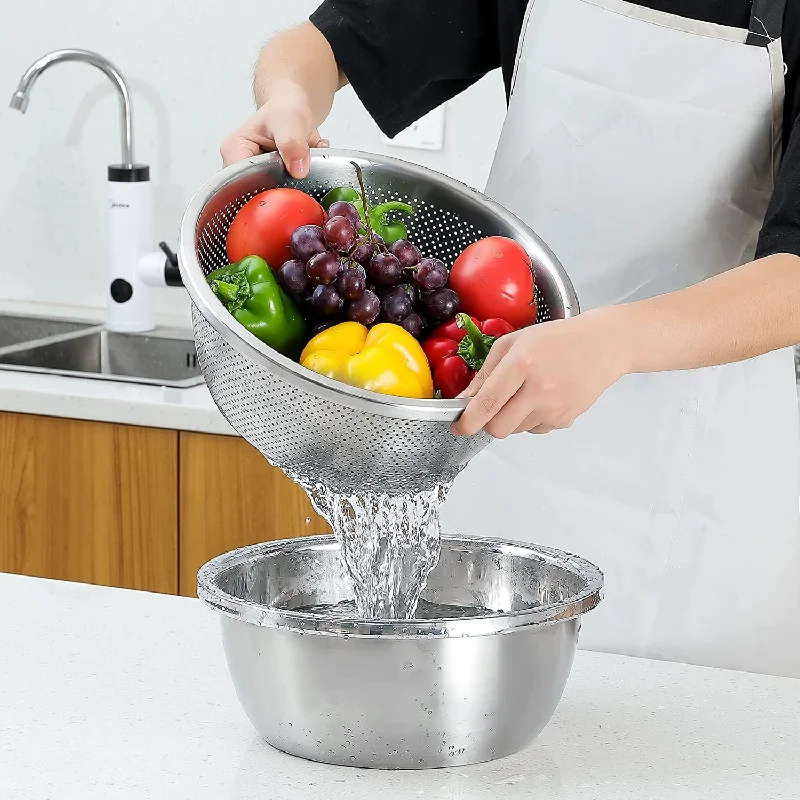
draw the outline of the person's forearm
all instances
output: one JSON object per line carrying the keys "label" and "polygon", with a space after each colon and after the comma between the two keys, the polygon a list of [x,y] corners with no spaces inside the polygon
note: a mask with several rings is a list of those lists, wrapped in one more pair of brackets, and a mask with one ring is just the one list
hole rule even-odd
{"label": "person's forearm", "polygon": [[262,107],[275,92],[302,91],[311,106],[316,126],[321,124],[330,112],[336,91],[348,82],[340,72],[332,50],[324,36],[309,22],[281,34],[269,42],[260,53],[254,80],[254,92],[257,105]]}
{"label": "person's forearm", "polygon": [[800,257],[780,254],[749,263],[686,289],[602,311],[613,315],[613,325],[618,333],[617,344],[623,352],[628,372],[636,373],[691,369],[739,361],[800,343]]}

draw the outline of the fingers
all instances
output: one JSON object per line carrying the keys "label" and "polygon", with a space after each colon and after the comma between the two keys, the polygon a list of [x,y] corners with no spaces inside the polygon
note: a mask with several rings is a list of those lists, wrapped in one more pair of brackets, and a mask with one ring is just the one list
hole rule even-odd
{"label": "fingers", "polygon": [[455,434],[468,436],[473,435],[484,429],[510,399],[514,396],[525,380],[525,371],[518,366],[517,359],[509,356],[501,359],[499,364],[491,371],[482,383],[458,421],[453,424],[452,429]]}
{"label": "fingers", "polygon": [[327,148],[331,145],[328,139],[322,137],[318,130],[315,129],[309,138],[308,142],[310,147],[315,148]]}
{"label": "fingers", "polygon": [[[518,425],[514,433],[535,432],[541,432],[537,429],[544,427],[541,422],[541,415],[538,411],[533,411]],[[547,428],[548,432],[551,428]]]}
{"label": "fingers", "polygon": [[220,150],[223,162],[223,166],[227,166],[257,155],[262,152],[261,148],[258,144],[244,136],[237,133],[225,139],[222,144]]}
{"label": "fingers", "polygon": [[307,125],[304,117],[301,113],[284,112],[278,115],[278,121],[274,123],[264,117],[264,113],[261,109],[256,115],[237,131],[226,138],[221,145],[220,152],[225,166],[268,152],[278,150],[291,175],[299,179],[307,176],[310,164],[310,147],[325,148],[329,147],[329,141],[321,136],[318,130],[314,129],[309,136],[306,135]]}
{"label": "fingers", "polygon": [[538,425],[540,421],[536,411],[532,410],[534,401],[528,386],[524,384],[516,393],[485,426],[485,431],[494,438],[503,439],[522,430],[527,430]]}

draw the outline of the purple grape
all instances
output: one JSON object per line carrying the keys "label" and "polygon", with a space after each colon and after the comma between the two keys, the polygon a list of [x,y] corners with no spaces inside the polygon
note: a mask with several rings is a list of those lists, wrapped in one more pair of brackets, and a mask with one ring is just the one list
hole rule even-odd
{"label": "purple grape", "polygon": [[356,208],[352,203],[344,201],[337,201],[332,204],[328,210],[329,218],[338,217],[343,217],[349,220],[356,230],[360,230],[363,226],[363,224]]}
{"label": "purple grape", "polygon": [[358,265],[345,269],[339,276],[336,284],[338,292],[346,299],[355,300],[362,296],[366,288],[366,272],[363,266]]}
{"label": "purple grape", "polygon": [[338,324],[334,322],[322,322],[314,326],[311,330],[311,338],[312,338],[336,324]]}
{"label": "purple grape", "polygon": [[359,299],[350,301],[347,306],[347,318],[352,321],[358,322],[366,326],[372,325],[379,315],[381,308],[381,303],[377,295],[368,288]]}
{"label": "purple grape", "polygon": [[387,322],[398,324],[410,314],[413,312],[413,304],[407,294],[398,287],[394,287],[401,290],[387,292],[382,298],[382,318]]}
{"label": "purple grape", "polygon": [[343,266],[339,255],[330,251],[326,251],[315,255],[309,260],[306,266],[306,271],[309,277],[317,284],[326,285],[332,283],[336,280]]}
{"label": "purple grape", "polygon": [[341,253],[345,253],[352,249],[356,243],[357,233],[355,228],[349,220],[344,217],[332,217],[325,223],[324,230],[325,241],[331,249],[335,250]]}
{"label": "purple grape", "polygon": [[425,324],[423,319],[417,312],[411,312],[406,318],[401,321],[400,325],[413,336],[417,339],[421,339],[425,329]]}
{"label": "purple grape", "polygon": [[378,233],[373,233],[372,238],[373,240],[379,248],[387,248],[384,240]]}
{"label": "purple grape", "polygon": [[359,240],[356,247],[351,254],[351,258],[362,265],[367,267],[376,251],[375,247],[366,237]]}
{"label": "purple grape", "polygon": [[449,279],[449,273],[447,267],[441,260],[434,258],[425,258],[420,261],[414,273],[414,280],[420,288],[427,291],[431,291],[443,288],[447,286]]}
{"label": "purple grape", "polygon": [[417,293],[415,287],[404,283],[403,283],[386,288],[380,289],[378,293],[383,303],[390,297],[404,297],[409,298],[413,305],[417,297]]}
{"label": "purple grape", "polygon": [[380,286],[389,286],[397,284],[402,278],[403,269],[398,260],[395,256],[389,253],[378,253],[370,260],[369,271],[369,277],[376,284]]}
{"label": "purple grape", "polygon": [[306,262],[316,254],[324,252],[327,248],[325,243],[323,230],[320,226],[312,225],[303,225],[295,230],[290,239],[290,248],[292,253],[296,258]]}
{"label": "purple grape", "polygon": [[319,285],[314,290],[311,296],[311,305],[315,314],[319,317],[332,317],[337,315],[342,309],[344,305],[344,300],[337,291],[335,287],[331,285]]}
{"label": "purple grape", "polygon": [[406,240],[401,239],[393,243],[389,249],[391,253],[396,256],[404,268],[411,268],[417,265],[421,259],[421,254],[417,247]]}
{"label": "purple grape", "polygon": [[426,302],[426,306],[429,317],[436,322],[444,322],[453,318],[459,310],[460,301],[458,295],[453,290],[446,288],[441,288],[432,292],[428,297]]}
{"label": "purple grape", "polygon": [[409,296],[411,300],[413,305],[416,306],[419,301],[419,291],[416,286],[412,283],[404,283],[400,284],[404,292]]}
{"label": "purple grape", "polygon": [[280,284],[285,291],[295,298],[299,297],[307,292],[310,287],[310,281],[306,271],[305,263],[298,259],[293,259],[284,263],[277,272],[277,277]]}

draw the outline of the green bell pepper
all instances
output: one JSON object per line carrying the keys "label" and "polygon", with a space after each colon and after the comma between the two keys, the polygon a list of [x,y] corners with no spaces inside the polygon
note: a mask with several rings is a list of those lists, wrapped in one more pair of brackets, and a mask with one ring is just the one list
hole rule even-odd
{"label": "green bell pepper", "polygon": [[415,213],[414,209],[411,205],[397,201],[392,201],[373,206],[368,206],[365,217],[364,204],[360,195],[356,189],[348,186],[334,188],[323,197],[321,203],[327,211],[334,202],[342,201],[352,203],[356,208],[362,221],[366,224],[368,218],[373,231],[380,236],[385,242],[388,247],[400,239],[406,239],[408,235],[407,228],[403,222],[388,219],[388,215],[399,212],[411,216]]}
{"label": "green bell pepper", "polygon": [[277,351],[294,359],[298,358],[305,343],[306,324],[298,309],[279,285],[273,272],[264,259],[257,256],[248,256],[238,262],[213,271],[206,278],[212,290],[232,316],[251,333]]}

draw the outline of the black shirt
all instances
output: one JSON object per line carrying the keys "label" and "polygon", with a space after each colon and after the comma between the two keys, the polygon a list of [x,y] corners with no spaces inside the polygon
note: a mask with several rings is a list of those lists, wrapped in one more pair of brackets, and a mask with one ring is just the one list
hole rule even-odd
{"label": "black shirt", "polygon": [[[528,0],[325,0],[310,19],[329,41],[339,65],[369,113],[387,135],[392,136],[465,89],[492,70],[501,68],[508,93]],[[800,255],[800,124],[796,124],[800,103],[800,2],[787,0],[782,39],[786,68],[786,103],[784,115],[784,156],[758,244],[758,257],[784,252]],[[750,24],[751,0],[642,0],[637,4],[685,17],[746,29]]]}

